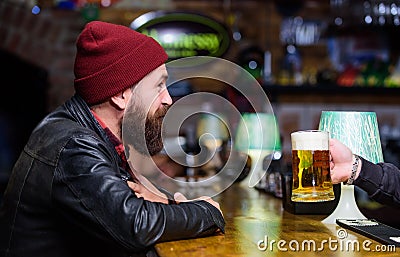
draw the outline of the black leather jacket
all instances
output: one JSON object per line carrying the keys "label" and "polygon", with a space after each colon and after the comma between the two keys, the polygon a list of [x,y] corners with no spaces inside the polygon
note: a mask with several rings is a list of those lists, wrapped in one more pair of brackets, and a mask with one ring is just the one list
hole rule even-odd
{"label": "black leather jacket", "polygon": [[136,197],[121,177],[129,175],[120,168],[120,159],[115,149],[83,100],[79,96],[75,96],[47,116],[35,129],[14,167],[0,210],[0,256],[75,257],[81,256],[108,257],[144,255],[156,242],[210,235],[218,229],[224,230],[224,219],[215,207],[204,201],[191,202],[169,205],[145,201]]}
{"label": "black leather jacket", "polygon": [[361,157],[362,163],[361,171],[358,177],[354,182],[354,185],[358,186],[367,192],[370,197],[376,201],[382,204],[388,205],[399,208],[400,206],[400,170],[394,165],[390,163],[379,163],[375,164]]}

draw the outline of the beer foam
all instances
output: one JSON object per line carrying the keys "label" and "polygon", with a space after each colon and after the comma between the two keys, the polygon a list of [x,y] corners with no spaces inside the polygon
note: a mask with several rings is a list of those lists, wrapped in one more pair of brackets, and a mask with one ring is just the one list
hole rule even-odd
{"label": "beer foam", "polygon": [[329,133],[325,131],[311,130],[308,130],[304,131],[299,131],[291,133],[292,150],[329,150]]}

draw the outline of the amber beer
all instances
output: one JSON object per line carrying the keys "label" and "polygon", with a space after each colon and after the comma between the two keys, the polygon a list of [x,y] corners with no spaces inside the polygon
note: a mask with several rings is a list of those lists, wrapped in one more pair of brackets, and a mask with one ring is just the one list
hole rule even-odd
{"label": "amber beer", "polygon": [[305,131],[299,131],[291,133],[292,149],[292,166],[293,174],[292,195],[291,197],[292,201],[301,202],[317,202],[334,200],[334,194],[333,187],[330,176],[329,151],[329,133],[325,131],[313,130],[307,130]]}

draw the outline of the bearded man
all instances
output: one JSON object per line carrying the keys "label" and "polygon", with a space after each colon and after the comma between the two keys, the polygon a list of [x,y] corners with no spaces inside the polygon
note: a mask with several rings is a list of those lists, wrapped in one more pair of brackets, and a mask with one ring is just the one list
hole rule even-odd
{"label": "bearded man", "polygon": [[74,69],[75,76],[74,85],[76,93],[62,105],[45,117],[34,130],[14,166],[0,209],[0,256],[87,257],[150,256],[154,254],[153,247],[157,242],[211,235],[219,231],[224,231],[224,220],[218,203],[209,198],[202,200],[176,203],[174,195],[155,186],[150,190],[142,185],[128,164],[122,139],[122,122],[132,97],[134,113],[130,115],[137,124],[133,124],[132,132],[139,133],[134,137],[146,139],[134,143],[133,147],[138,153],[151,156],[162,149],[161,131],[162,118],[172,102],[166,87],[167,72],[166,65],[167,55],[163,48],[153,39],[124,26],[97,21],[87,23],[78,37]]}

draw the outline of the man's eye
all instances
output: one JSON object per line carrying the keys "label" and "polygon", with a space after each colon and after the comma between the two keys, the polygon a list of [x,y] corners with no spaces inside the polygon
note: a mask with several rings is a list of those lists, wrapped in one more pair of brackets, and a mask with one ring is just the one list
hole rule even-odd
{"label": "man's eye", "polygon": [[161,90],[165,88],[166,87],[165,83],[161,83],[158,85],[158,89]]}

